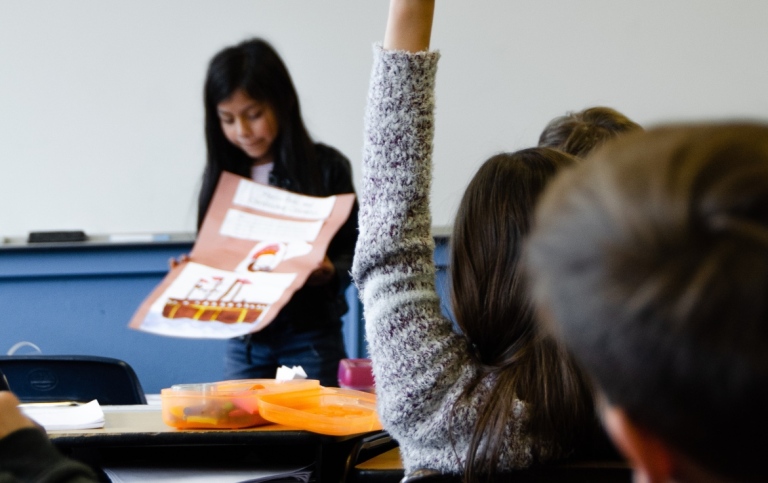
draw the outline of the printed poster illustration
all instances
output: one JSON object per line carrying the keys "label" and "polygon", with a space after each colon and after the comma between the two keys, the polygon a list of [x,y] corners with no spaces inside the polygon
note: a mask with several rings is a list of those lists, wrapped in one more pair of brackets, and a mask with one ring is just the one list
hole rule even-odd
{"label": "printed poster illustration", "polygon": [[354,202],[353,193],[322,198],[307,196],[260,184],[225,171],[221,178],[188,261],[174,267],[141,305],[129,324],[131,328],[166,336],[194,338],[232,338],[261,330],[269,324],[324,258],[330,241],[349,216]]}

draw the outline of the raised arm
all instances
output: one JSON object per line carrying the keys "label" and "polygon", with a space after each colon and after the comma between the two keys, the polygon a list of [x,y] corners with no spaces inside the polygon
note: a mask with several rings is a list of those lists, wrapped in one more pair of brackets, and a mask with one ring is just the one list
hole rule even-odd
{"label": "raised arm", "polygon": [[392,0],[384,43],[374,47],[374,57],[365,118],[362,188],[360,192],[359,231],[352,272],[364,305],[367,341],[375,375],[379,415],[384,426],[400,443],[401,455],[407,474],[418,468],[430,468],[448,472],[458,472],[466,449],[466,437],[475,425],[477,412],[472,397],[461,398],[465,385],[474,378],[479,369],[472,361],[465,341],[453,331],[452,323],[441,313],[441,302],[435,289],[434,245],[429,205],[434,127],[435,83],[439,53],[429,50],[434,0]]}
{"label": "raised arm", "polygon": [[387,25],[383,44],[383,48],[387,50],[402,50],[410,52],[416,52],[425,51],[429,49],[435,2],[434,0],[391,0]]}

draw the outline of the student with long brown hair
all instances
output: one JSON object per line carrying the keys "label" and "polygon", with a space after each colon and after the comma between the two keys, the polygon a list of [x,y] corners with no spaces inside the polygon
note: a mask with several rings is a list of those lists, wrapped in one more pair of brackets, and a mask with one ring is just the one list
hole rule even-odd
{"label": "student with long brown hair", "polygon": [[392,0],[384,45],[376,47],[366,115],[363,188],[361,193],[360,232],[352,270],[365,307],[366,333],[375,374],[380,416],[385,427],[398,440],[407,474],[422,468],[448,473],[463,473],[469,481],[483,474],[524,467],[568,454],[581,431],[593,421],[590,391],[579,370],[553,339],[537,332],[526,290],[526,279],[519,265],[521,237],[528,231],[530,215],[537,196],[559,168],[576,162],[574,157],[554,149],[536,148],[494,156],[483,164],[465,192],[454,226],[451,268],[454,313],[461,335],[453,331],[452,322],[442,315],[435,280],[429,199],[434,121],[434,83],[439,53],[428,51],[434,0]]}

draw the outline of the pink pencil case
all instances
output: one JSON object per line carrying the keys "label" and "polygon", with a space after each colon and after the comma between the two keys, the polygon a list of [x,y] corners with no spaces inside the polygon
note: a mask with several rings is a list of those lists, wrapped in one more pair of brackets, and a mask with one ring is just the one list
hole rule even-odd
{"label": "pink pencil case", "polygon": [[340,387],[363,391],[374,392],[374,378],[370,359],[342,359],[339,364],[338,379]]}

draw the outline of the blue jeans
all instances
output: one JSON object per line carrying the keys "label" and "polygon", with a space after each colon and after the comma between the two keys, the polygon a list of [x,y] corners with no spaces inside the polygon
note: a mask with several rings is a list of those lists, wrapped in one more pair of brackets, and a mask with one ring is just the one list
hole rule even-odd
{"label": "blue jeans", "polygon": [[275,326],[270,325],[260,332],[232,339],[228,342],[225,360],[226,379],[273,379],[279,366],[302,366],[309,379],[318,379],[323,387],[338,387],[338,369],[340,360],[346,358],[346,354],[341,327],[332,327],[316,330],[296,332],[290,327],[286,328],[280,321],[275,321]]}

